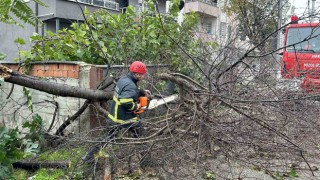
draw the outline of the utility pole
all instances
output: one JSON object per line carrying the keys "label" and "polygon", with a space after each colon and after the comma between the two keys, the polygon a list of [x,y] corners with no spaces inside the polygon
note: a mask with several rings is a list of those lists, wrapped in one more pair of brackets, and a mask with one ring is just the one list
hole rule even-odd
{"label": "utility pole", "polygon": [[315,15],[315,1],[317,0],[312,0],[312,4],[311,11],[312,15],[311,13],[311,22],[314,22],[315,17],[314,19]]}
{"label": "utility pole", "polygon": [[[282,25],[282,0],[278,0],[278,29],[280,29],[280,28]],[[277,49],[282,48],[279,46],[281,46],[280,42],[281,38],[280,39],[281,35],[281,32],[283,31],[279,30],[278,30],[277,35]]]}
{"label": "utility pole", "polygon": [[[278,0],[278,23],[277,28],[278,30],[276,38],[277,38],[276,45],[276,49],[280,49],[281,47],[281,42],[282,30],[280,29],[282,25],[282,0]],[[280,69],[279,64],[280,66],[281,56],[279,55],[276,56],[276,60],[277,64],[276,62],[273,67],[277,73],[276,74],[276,78],[282,77],[281,76]],[[282,52],[282,50],[279,50],[279,52]]]}

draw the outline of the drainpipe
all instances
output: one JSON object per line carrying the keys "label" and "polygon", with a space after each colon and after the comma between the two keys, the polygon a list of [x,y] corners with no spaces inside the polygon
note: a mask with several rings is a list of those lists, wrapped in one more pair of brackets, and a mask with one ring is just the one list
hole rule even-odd
{"label": "drainpipe", "polygon": [[[278,26],[277,24],[278,28],[279,29],[282,25],[282,0],[279,0],[278,3]],[[280,29],[277,33],[277,45],[276,49],[280,49],[281,47],[281,40],[280,42],[281,38],[282,32]],[[278,56],[279,58],[281,57],[279,56]]]}
{"label": "drainpipe", "polygon": [[56,34],[60,28],[60,19],[58,18],[55,19],[56,23]]}
{"label": "drainpipe", "polygon": [[[39,5],[36,1],[35,3],[35,16],[38,17],[39,13]],[[35,25],[35,32],[38,33],[38,22],[36,22]]]}

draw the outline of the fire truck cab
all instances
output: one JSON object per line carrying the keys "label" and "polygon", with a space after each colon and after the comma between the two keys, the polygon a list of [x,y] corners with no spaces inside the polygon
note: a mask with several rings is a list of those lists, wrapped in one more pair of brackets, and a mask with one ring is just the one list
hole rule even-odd
{"label": "fire truck cab", "polygon": [[298,16],[291,16],[291,23],[285,28],[284,35],[284,47],[282,55],[281,64],[281,74],[282,78],[288,79],[293,78],[299,78],[302,80],[301,87],[304,91],[309,92],[320,92],[320,31],[319,22],[307,23],[298,23]]}

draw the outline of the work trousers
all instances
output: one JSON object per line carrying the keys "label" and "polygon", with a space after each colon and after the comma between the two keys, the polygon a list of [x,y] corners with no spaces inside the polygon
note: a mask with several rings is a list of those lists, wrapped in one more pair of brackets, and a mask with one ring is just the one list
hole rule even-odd
{"label": "work trousers", "polygon": [[102,137],[98,139],[98,141],[102,141],[104,142],[99,142],[92,147],[87,153],[83,159],[85,162],[90,162],[94,161],[94,154],[95,154],[100,151],[100,149],[106,145],[108,141],[112,141],[112,139],[114,139],[120,130],[124,129],[129,131],[133,136],[135,138],[139,138],[143,136],[145,131],[143,127],[141,122],[131,123],[127,124],[123,124],[119,125],[112,122],[110,123],[109,121],[108,126],[108,128],[106,128],[106,131]]}

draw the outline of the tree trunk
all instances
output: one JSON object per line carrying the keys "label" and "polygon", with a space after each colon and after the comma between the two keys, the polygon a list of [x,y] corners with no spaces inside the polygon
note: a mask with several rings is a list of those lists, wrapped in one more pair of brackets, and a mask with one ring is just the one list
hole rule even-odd
{"label": "tree trunk", "polygon": [[113,92],[111,91],[107,92],[100,90],[95,90],[84,88],[73,86],[46,81],[35,77],[25,75],[1,65],[0,66],[0,77],[3,77],[5,82],[8,82],[26,87],[44,92],[51,94],[60,96],[65,97],[74,97],[86,99],[95,101],[96,100],[108,100],[112,98],[113,96]]}
{"label": "tree trunk", "polygon": [[42,168],[58,168],[67,169],[71,166],[71,162],[69,161],[64,161],[46,162],[26,162],[20,161],[12,164],[14,168],[19,168],[29,170],[36,170]]}

